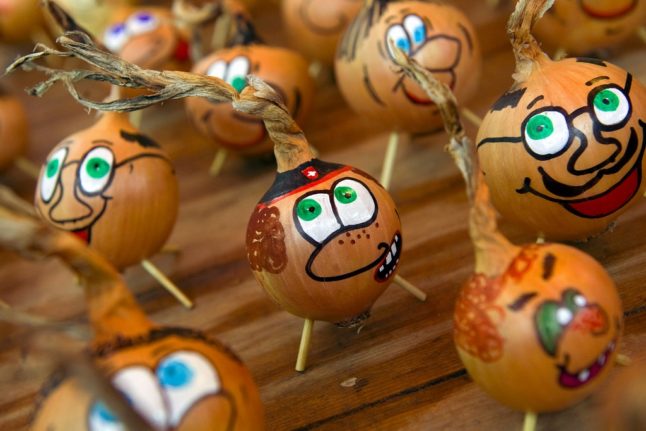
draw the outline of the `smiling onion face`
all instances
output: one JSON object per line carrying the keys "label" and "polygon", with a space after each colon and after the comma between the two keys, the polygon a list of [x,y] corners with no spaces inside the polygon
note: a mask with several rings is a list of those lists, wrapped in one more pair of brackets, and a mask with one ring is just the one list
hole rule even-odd
{"label": "smiling onion face", "polygon": [[[262,79],[274,88],[282,97],[292,116],[299,123],[304,122],[313,100],[314,86],[308,72],[308,64],[300,54],[284,48],[253,44],[245,46],[239,46],[218,51],[203,59],[193,68],[193,72],[223,79],[239,91],[245,87],[247,75],[252,74]],[[191,120],[203,136],[207,137],[213,144],[248,154],[254,154],[271,151],[272,147],[270,143],[262,120],[233,110],[231,103],[213,103],[203,98],[188,98],[186,103],[187,111]]]}
{"label": "smiling onion face", "polygon": [[125,115],[106,113],[96,124],[65,139],[50,152],[40,174],[35,199],[36,207],[42,218],[56,228],[74,233],[107,258],[115,267],[122,269],[153,255],[161,249],[173,227],[178,209],[178,193],[176,176],[170,160],[154,141],[142,135],[130,124]]}
{"label": "smiling onion face", "polygon": [[496,207],[505,216],[533,231],[554,239],[583,239],[601,232],[626,209],[640,198],[646,188],[643,173],[646,162],[644,156],[646,129],[646,89],[638,80],[625,71],[607,62],[585,59],[569,59],[541,64],[540,73],[532,73],[526,82],[501,97],[488,112],[478,133],[477,144],[482,167]]}
{"label": "smiling onion face", "polygon": [[248,226],[247,235],[247,256],[255,276],[274,300],[291,313],[304,318],[347,324],[353,324],[367,317],[372,305],[390,283],[398,270],[402,247],[401,226],[398,213],[390,196],[375,180],[358,170],[313,159],[295,169],[279,174],[274,184],[255,209]]}
{"label": "smiling onion face", "polygon": [[646,21],[646,1],[642,0],[559,0],[555,4],[536,25],[535,32],[538,39],[556,48],[561,48],[574,55],[585,54],[596,49],[609,47],[618,44],[636,34],[638,28]]}
{"label": "smiling onion face", "polygon": [[604,268],[588,255],[574,248],[556,244],[525,246],[501,276],[492,279],[478,273],[462,288],[456,306],[454,317],[454,338],[458,352],[471,377],[492,396],[503,404],[522,411],[543,412],[561,410],[581,400],[594,391],[607,375],[614,361],[623,326],[623,313],[616,287]]}
{"label": "smiling onion face", "polygon": [[472,25],[463,13],[451,6],[417,1],[389,2],[375,1],[371,7],[364,7],[347,30],[338,49],[335,67],[338,85],[346,101],[357,113],[379,123],[403,132],[427,132],[441,127],[442,122],[438,110],[419,85],[400,70],[393,61],[388,44],[389,39],[451,88],[461,103],[471,96],[478,85],[481,63],[479,44]]}
{"label": "smiling onion face", "polygon": [[[154,329],[140,337],[123,338],[102,346],[96,346],[92,353],[99,369],[105,373],[114,387],[128,399],[134,409],[156,429],[182,431],[203,431],[260,430],[264,429],[263,409],[257,388],[249,372],[239,359],[224,347],[206,338],[203,334],[191,330],[169,328],[165,329]],[[41,399],[31,429],[35,430],[122,431],[126,428],[100,399],[84,390],[75,378],[66,378],[60,381],[53,380],[41,395]]]}

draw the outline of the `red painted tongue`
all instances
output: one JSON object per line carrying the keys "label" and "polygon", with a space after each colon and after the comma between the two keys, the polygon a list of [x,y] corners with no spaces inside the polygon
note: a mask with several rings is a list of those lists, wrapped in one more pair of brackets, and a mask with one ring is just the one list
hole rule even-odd
{"label": "red painted tongue", "polygon": [[572,203],[566,204],[571,208],[578,213],[588,217],[603,217],[613,213],[622,207],[632,198],[639,186],[639,177],[638,170],[634,169],[632,173],[619,185],[609,192],[598,198],[577,203]]}
{"label": "red painted tongue", "polygon": [[89,243],[89,229],[80,229],[82,230],[72,231],[72,233],[86,243]]}
{"label": "red painted tongue", "polygon": [[180,39],[177,44],[177,46],[174,55],[175,59],[182,62],[185,61],[189,60],[190,54],[190,47],[187,41]]}

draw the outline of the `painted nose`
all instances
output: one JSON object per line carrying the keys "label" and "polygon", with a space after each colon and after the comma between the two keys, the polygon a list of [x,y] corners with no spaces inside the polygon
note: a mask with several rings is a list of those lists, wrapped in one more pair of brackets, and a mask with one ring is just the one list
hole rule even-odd
{"label": "painted nose", "polygon": [[584,175],[596,172],[610,165],[616,161],[621,151],[622,147],[621,143],[617,140],[610,137],[606,138],[604,142],[599,141],[593,134],[594,120],[587,112],[575,118],[573,122],[573,128],[572,132],[575,136],[573,146],[576,149],[568,163],[568,169],[576,175]]}
{"label": "painted nose", "polygon": [[70,165],[63,169],[61,173],[61,190],[62,196],[54,203],[49,212],[49,216],[52,222],[60,223],[73,222],[82,219],[91,215],[93,210],[84,202],[80,200],[75,192],[77,179],[76,176],[77,165]]}

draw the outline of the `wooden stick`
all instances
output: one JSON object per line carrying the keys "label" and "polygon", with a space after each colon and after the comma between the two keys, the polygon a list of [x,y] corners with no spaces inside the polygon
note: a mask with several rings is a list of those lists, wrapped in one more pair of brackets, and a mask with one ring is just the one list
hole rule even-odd
{"label": "wooden stick", "polygon": [[536,243],[537,244],[544,244],[545,242],[545,238],[543,233],[541,232],[539,232],[537,236]]}
{"label": "wooden stick", "polygon": [[615,363],[620,366],[629,366],[633,363],[630,357],[624,354],[619,354],[618,352],[615,359]]}
{"label": "wooden stick", "polygon": [[397,274],[394,279],[394,281],[397,285],[401,287],[421,301],[426,301],[427,297],[427,294]]}
{"label": "wooden stick", "polygon": [[645,42],[646,44],[646,26],[641,26],[638,30],[638,35],[644,44]]}
{"label": "wooden stick", "polygon": [[167,244],[161,249],[160,253],[165,254],[173,254],[177,255],[181,254],[181,250],[179,246],[176,244]]}
{"label": "wooden stick", "polygon": [[213,177],[218,176],[220,172],[221,172],[228,155],[228,150],[223,148],[219,148],[216,153],[213,161],[211,165],[209,170],[209,174]]}
{"label": "wooden stick", "polygon": [[299,372],[305,371],[310,342],[314,323],[314,320],[310,319],[305,319],[301,338],[295,370]]}
{"label": "wooden stick", "polygon": [[194,306],[193,302],[167,277],[156,267],[153,263],[146,259],[141,261],[142,267],[166,289],[170,293],[183,305],[187,308],[193,308]]}
{"label": "wooden stick", "polygon": [[211,50],[213,51],[222,49],[226,47],[228,38],[231,31],[232,23],[232,19],[231,15],[227,13],[223,15],[218,19],[216,21],[214,25],[211,43]]}
{"label": "wooden stick", "polygon": [[134,111],[129,114],[129,119],[133,126],[137,129],[141,129],[141,127],[143,116],[143,110],[136,110],[138,111]]}
{"label": "wooden stick", "polygon": [[398,132],[391,132],[389,139],[388,144],[385,155],[380,178],[380,182],[383,187],[388,190],[390,185],[394,164],[396,158],[398,145],[399,141],[399,136]]}
{"label": "wooden stick", "polygon": [[532,412],[526,412],[523,425],[523,431],[534,431],[536,430],[537,418],[537,414]]}
{"label": "wooden stick", "polygon": [[35,179],[38,179],[40,171],[36,164],[29,160],[23,157],[18,157],[14,163],[17,168],[29,176]]}
{"label": "wooden stick", "polygon": [[567,58],[567,52],[564,48],[560,47],[556,50],[556,51],[553,56],[553,60],[556,61],[564,59],[566,56]]}
{"label": "wooden stick", "polygon": [[467,108],[462,108],[462,116],[465,118],[474,125],[479,128],[482,124],[482,120],[479,116],[469,109]]}

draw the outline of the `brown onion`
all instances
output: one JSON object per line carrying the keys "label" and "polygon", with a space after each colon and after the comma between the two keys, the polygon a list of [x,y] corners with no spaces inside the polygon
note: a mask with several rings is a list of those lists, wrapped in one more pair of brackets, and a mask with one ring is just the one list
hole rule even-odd
{"label": "brown onion", "polygon": [[623,212],[640,199],[646,188],[643,173],[646,163],[644,156],[646,145],[646,88],[629,72],[602,60],[579,58],[552,61],[543,53],[530,33],[531,26],[551,6],[552,1],[522,1],[510,21],[509,31],[517,61],[513,87],[494,104],[485,117],[477,137],[478,153],[496,208],[507,218],[538,234],[554,239],[580,240],[601,233]]}

